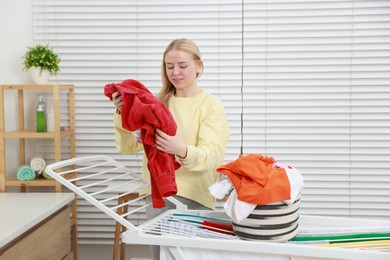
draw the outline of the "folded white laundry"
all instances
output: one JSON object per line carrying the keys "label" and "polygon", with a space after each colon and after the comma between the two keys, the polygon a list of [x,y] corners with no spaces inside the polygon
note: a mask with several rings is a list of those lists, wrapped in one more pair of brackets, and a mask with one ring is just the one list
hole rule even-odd
{"label": "folded white laundry", "polygon": [[257,205],[252,203],[245,202],[238,199],[237,192],[233,190],[230,195],[228,199],[223,206],[227,215],[235,222],[239,223],[240,222],[249,216],[251,212],[255,209]]}
{"label": "folded white laundry", "polygon": [[228,176],[227,176],[223,174],[219,174],[218,178],[216,183],[210,186],[209,189],[210,193],[216,198],[218,199],[222,199],[233,189],[233,185]]}

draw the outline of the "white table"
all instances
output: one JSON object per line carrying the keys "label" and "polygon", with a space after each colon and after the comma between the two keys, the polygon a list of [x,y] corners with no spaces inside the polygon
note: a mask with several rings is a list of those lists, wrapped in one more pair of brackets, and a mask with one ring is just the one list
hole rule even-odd
{"label": "white table", "polygon": [[72,202],[75,196],[74,193],[59,193],[61,192],[49,193],[0,193],[0,249],[20,236],[24,233],[62,208]]}

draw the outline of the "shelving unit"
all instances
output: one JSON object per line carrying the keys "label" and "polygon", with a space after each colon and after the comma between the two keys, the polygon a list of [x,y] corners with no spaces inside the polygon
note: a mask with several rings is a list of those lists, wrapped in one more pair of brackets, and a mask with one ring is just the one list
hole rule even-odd
{"label": "shelving unit", "polygon": [[[71,157],[76,157],[75,146],[75,136],[74,85],[0,85],[0,192],[6,192],[7,187],[19,187],[21,192],[26,192],[28,187],[53,187],[57,193],[62,191],[61,184],[53,180],[47,179],[38,179],[30,181],[21,181],[17,180],[16,176],[11,178],[7,178],[6,169],[6,139],[19,139],[19,165],[23,165],[27,164],[26,155],[26,139],[50,139],[54,141],[54,162],[61,161],[62,157],[61,144],[61,140],[65,138],[69,138],[70,150],[69,152]],[[26,90],[35,90],[39,91],[52,92],[53,98],[54,124],[54,131],[50,132],[38,132],[34,129],[25,129],[25,119],[24,96]],[[4,98],[5,91],[17,91],[17,103],[18,111],[17,115],[18,129],[14,131],[5,131],[5,102]],[[68,129],[62,130],[60,124],[61,120],[60,115],[60,94],[64,91],[68,92],[69,120],[69,125]],[[72,234],[74,259],[77,260],[77,203],[76,199],[72,203]]]}

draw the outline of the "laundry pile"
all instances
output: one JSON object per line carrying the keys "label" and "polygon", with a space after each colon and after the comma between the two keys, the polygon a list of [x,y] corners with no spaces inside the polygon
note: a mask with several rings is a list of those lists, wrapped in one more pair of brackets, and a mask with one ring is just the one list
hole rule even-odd
{"label": "laundry pile", "polygon": [[238,237],[248,240],[258,240],[278,242],[285,242],[296,236],[298,232],[298,228],[300,197],[304,184],[302,174],[294,167],[279,164],[274,158],[256,154],[249,154],[248,156],[240,155],[238,159],[234,161],[221,166],[217,170],[220,174],[217,182],[209,188],[210,192],[218,199],[222,199],[226,194],[230,193],[228,200],[224,203],[224,208],[227,214],[233,220],[233,230]]}

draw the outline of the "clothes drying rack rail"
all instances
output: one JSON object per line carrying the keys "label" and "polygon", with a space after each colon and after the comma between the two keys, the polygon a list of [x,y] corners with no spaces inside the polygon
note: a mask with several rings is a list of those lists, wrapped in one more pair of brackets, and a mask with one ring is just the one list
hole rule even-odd
{"label": "clothes drying rack rail", "polygon": [[[286,259],[326,259],[381,260],[390,259],[390,252],[377,247],[372,250],[368,249],[342,247],[320,246],[296,243],[280,243],[257,241],[249,241],[241,240],[233,235],[212,227],[204,228],[203,222],[196,219],[216,219],[220,221],[229,221],[224,212],[214,211],[190,210],[184,205],[172,197],[166,198],[176,205],[176,209],[166,211],[155,218],[138,225],[131,223],[129,216],[137,213],[144,212],[148,204],[146,199],[148,195],[138,196],[129,200],[120,200],[130,194],[138,193],[142,189],[149,187],[149,182],[143,179],[140,175],[133,172],[112,158],[104,155],[94,155],[69,159],[48,165],[46,169],[47,174],[112,218],[126,229],[121,235],[122,243],[140,245],[159,245],[168,249],[174,259],[187,259],[185,248],[193,248],[218,252],[224,251],[275,255],[289,257]],[[390,222],[344,218],[324,217],[301,215],[299,221],[299,228],[312,227],[336,228],[351,227],[359,227],[376,228],[381,227],[390,228]],[[76,177],[67,178],[67,174],[75,174]],[[118,210],[124,207],[130,209],[125,211]]]}

